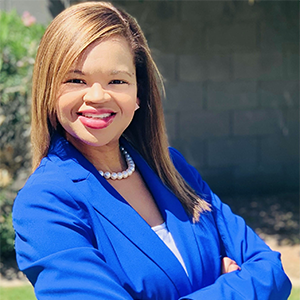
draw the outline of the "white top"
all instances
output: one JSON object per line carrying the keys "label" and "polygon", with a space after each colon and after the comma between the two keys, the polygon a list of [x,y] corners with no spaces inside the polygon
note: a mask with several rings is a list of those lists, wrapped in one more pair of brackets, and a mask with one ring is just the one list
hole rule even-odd
{"label": "white top", "polygon": [[152,227],[152,229],[161,239],[164,242],[177,258],[179,262],[180,262],[186,273],[188,276],[188,273],[185,264],[181,255],[170,232],[167,227],[165,223],[165,221],[163,224]]}

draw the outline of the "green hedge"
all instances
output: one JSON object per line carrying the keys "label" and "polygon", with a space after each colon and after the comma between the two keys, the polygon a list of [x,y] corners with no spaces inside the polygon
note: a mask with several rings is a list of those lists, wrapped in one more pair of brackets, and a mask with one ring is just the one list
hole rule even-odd
{"label": "green hedge", "polygon": [[9,256],[13,253],[13,244],[14,236],[11,221],[11,207],[16,193],[12,189],[12,183],[22,171],[26,173],[30,168],[30,148],[29,144],[30,126],[30,100],[31,82],[34,60],[39,42],[45,30],[45,26],[34,23],[34,18],[27,13],[21,17],[14,11],[8,12],[0,11],[0,116],[0,219],[0,232],[1,254],[2,258]]}
{"label": "green hedge", "polygon": [[28,144],[30,115],[29,111],[30,99],[31,82],[34,59],[40,39],[45,29],[43,25],[33,24],[26,26],[23,20],[15,11],[9,12],[0,11],[0,71],[0,162],[0,168],[6,170],[12,178],[16,175],[18,170],[27,163],[28,164],[30,157],[26,151],[28,151]]}

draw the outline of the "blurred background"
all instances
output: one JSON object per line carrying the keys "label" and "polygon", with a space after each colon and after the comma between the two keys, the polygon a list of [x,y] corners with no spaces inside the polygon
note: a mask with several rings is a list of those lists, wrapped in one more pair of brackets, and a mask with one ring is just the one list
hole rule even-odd
{"label": "blurred background", "polygon": [[[251,227],[263,237],[271,237],[276,245],[299,245],[299,24],[299,1],[258,1],[254,0],[236,1],[152,1],[140,0],[136,1],[110,1],[136,17],[145,34],[155,60],[164,78],[167,98],[163,101],[170,144],[180,150],[189,162],[196,167],[215,193],[232,206],[233,211],[243,216]],[[0,104],[0,221],[2,266],[13,257],[13,231],[11,225],[11,207],[16,194],[30,173],[29,121],[31,77],[36,49],[47,24],[61,11],[72,4],[85,1],[57,0],[0,0],[0,70]],[[299,247],[296,255],[299,260]],[[293,276],[300,277],[299,272]]]}

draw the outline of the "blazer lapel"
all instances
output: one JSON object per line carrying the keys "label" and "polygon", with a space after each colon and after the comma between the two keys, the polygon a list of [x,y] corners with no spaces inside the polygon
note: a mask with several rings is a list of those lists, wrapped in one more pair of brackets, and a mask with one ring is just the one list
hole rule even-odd
{"label": "blazer lapel", "polygon": [[[97,187],[98,191],[96,196],[91,197],[90,201],[96,210],[105,218],[110,222],[132,242],[135,246],[160,267],[163,272],[167,275],[177,290],[180,297],[191,292],[191,285],[182,266],[174,255],[170,250],[145,221],[141,217],[127,202],[103,177],[95,173],[95,177],[91,177],[88,182],[90,191],[93,186]],[[99,181],[103,184],[99,187],[96,182]],[[137,167],[140,169],[139,163],[136,162]]]}
{"label": "blazer lapel", "polygon": [[82,154],[77,150],[62,137],[56,143],[54,152],[59,154],[61,164],[65,165],[69,176],[71,177],[73,181],[78,183],[78,190],[93,205],[94,209],[111,223],[123,234],[141,251],[162,269],[172,282],[177,290],[180,297],[192,292],[191,282],[194,282],[199,276],[193,270],[192,265],[200,264],[199,254],[189,219],[177,198],[165,187],[157,176],[144,160],[126,141],[122,140],[125,145],[126,149],[131,155],[157,203],[160,210],[183,258],[190,278],[187,277],[185,272],[180,263],[174,255],[150,227],[116,190],[104,179],[90,162],[84,158]]}
{"label": "blazer lapel", "polygon": [[[202,279],[202,274],[200,270],[202,269],[202,262],[200,252],[192,226],[190,218],[189,218],[177,197],[164,185],[160,179],[149,166],[143,158],[125,141],[126,145],[125,146],[138,167],[140,172],[143,176],[144,180],[156,201],[157,204],[173,237],[181,255],[186,265],[189,277],[189,282],[195,287],[200,286]],[[185,273],[184,279],[187,278]],[[197,268],[194,266],[200,266]]]}

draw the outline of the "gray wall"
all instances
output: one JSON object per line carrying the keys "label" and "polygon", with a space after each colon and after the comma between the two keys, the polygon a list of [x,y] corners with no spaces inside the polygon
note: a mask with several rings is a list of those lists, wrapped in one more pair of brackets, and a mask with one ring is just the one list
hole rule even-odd
{"label": "gray wall", "polygon": [[[295,191],[299,188],[299,1],[264,1],[256,2],[252,5],[247,1],[141,1],[113,1],[136,17],[145,33],[156,61],[165,79],[167,95],[164,105],[170,143],[181,151],[190,163],[198,169],[203,177],[218,194],[267,193]],[[0,0],[0,9],[10,9],[15,6],[20,13],[24,10],[30,11],[39,21],[48,22],[55,13],[55,7],[62,7],[62,1],[30,0]]]}

